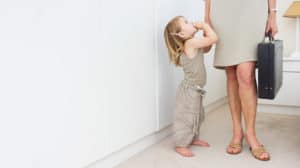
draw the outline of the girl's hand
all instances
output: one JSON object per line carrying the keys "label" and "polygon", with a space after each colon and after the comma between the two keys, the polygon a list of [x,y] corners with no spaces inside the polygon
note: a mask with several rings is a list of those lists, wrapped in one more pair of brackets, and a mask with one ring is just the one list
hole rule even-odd
{"label": "girl's hand", "polygon": [[205,23],[201,22],[194,22],[193,25],[196,29],[203,29],[203,27]]}
{"label": "girl's hand", "polygon": [[273,37],[278,33],[278,29],[276,19],[276,14],[274,13],[270,13],[268,17],[267,23],[266,26],[265,33],[268,34],[268,32],[271,32],[272,37]]}
{"label": "girl's hand", "polygon": [[201,30],[206,29],[207,29],[208,26],[210,28],[209,24],[208,24],[204,22],[196,22],[192,24],[194,25],[194,27]]}

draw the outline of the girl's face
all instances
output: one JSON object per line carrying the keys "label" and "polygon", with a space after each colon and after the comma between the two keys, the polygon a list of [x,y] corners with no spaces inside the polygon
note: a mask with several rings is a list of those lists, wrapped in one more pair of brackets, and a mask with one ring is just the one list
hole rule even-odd
{"label": "girl's face", "polygon": [[188,38],[194,36],[194,35],[197,31],[197,30],[194,26],[192,22],[188,22],[184,17],[180,17],[178,21],[181,27],[181,31],[180,34],[183,34],[181,35],[185,37],[183,38]]}

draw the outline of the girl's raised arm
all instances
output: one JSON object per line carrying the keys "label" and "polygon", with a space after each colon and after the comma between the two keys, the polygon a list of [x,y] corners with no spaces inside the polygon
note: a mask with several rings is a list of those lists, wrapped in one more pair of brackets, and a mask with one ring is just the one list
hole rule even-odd
{"label": "girl's raised arm", "polygon": [[199,29],[202,29],[205,36],[201,37],[201,38],[199,37],[193,38],[187,41],[186,43],[193,48],[200,48],[205,49],[206,47],[210,47],[212,45],[217,42],[218,38],[216,34],[210,26],[206,23],[195,23],[194,26]]}

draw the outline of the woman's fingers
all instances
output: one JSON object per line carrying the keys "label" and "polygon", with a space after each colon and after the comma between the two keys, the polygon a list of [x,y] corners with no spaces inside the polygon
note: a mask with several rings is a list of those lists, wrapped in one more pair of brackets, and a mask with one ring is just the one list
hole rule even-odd
{"label": "woman's fingers", "polygon": [[267,36],[268,32],[270,32],[270,27],[268,23],[267,24],[265,29],[265,33]]}
{"label": "woman's fingers", "polygon": [[271,25],[268,32],[271,31],[272,37],[274,37],[278,32],[277,26],[275,25]]}
{"label": "woman's fingers", "polygon": [[268,20],[267,21],[266,30],[266,34],[270,32],[272,33],[270,34],[274,37],[278,32],[278,29],[276,21],[276,17],[274,16],[269,16]]}
{"label": "woman's fingers", "polygon": [[268,20],[267,24],[266,29],[265,31],[267,35],[270,31],[273,38],[278,32],[277,24],[274,22],[269,22]]}
{"label": "woman's fingers", "polygon": [[273,28],[272,26],[272,36],[274,37],[278,32],[277,24],[276,26],[275,24]]}

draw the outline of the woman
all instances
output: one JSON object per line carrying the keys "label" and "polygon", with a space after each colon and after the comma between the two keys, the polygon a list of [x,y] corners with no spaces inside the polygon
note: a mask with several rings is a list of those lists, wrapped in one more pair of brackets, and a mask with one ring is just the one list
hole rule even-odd
{"label": "woman", "polygon": [[[257,105],[257,95],[255,77],[255,65],[257,58],[256,54],[257,44],[263,40],[266,32],[271,32],[273,37],[277,32],[276,13],[276,0],[206,0],[205,17],[205,21],[211,25],[215,30],[219,37],[219,41],[216,47],[214,65],[216,68],[225,69],[227,78],[227,91],[232,119],[233,125],[233,137],[226,150],[230,154],[239,154],[242,150],[242,144],[243,138],[245,138],[250,147],[251,152],[256,159],[263,160],[270,160],[270,155],[256,137],[255,125]],[[243,111],[245,123],[245,132],[243,131],[241,119],[241,112]]]}

